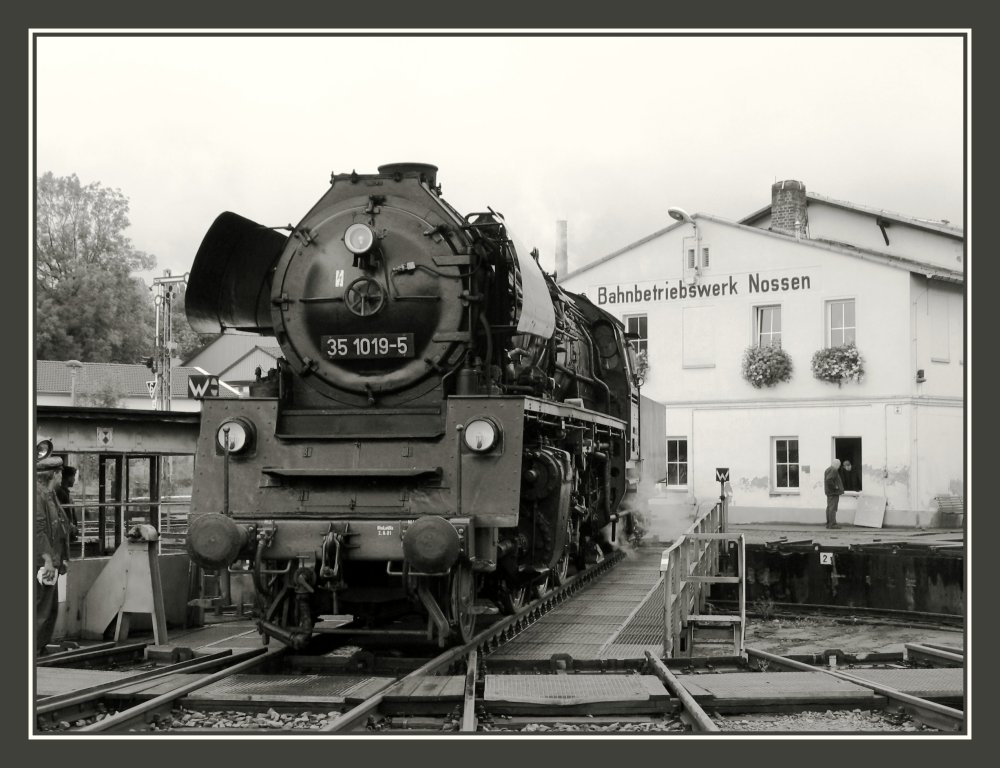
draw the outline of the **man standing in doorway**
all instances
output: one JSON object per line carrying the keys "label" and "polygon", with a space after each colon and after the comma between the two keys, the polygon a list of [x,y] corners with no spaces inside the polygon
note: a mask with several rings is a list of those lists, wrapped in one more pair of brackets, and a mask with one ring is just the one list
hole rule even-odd
{"label": "man standing in doorway", "polygon": [[845,457],[839,472],[845,491],[857,492],[861,490],[860,480],[858,476],[857,470],[853,469],[851,460]]}
{"label": "man standing in doorway", "polygon": [[842,527],[836,523],[836,518],[840,497],[844,492],[844,486],[839,473],[841,462],[835,458],[830,466],[824,471],[824,486],[827,499],[826,514],[826,529],[838,529]]}

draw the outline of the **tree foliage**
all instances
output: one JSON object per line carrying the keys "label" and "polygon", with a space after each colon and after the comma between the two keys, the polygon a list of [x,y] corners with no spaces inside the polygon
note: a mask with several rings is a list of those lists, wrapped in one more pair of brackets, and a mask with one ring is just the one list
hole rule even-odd
{"label": "tree foliage", "polygon": [[125,232],[129,225],[129,200],[120,192],[95,183],[83,186],[75,175],[57,178],[50,171],[38,178],[36,224],[36,308],[35,331],[37,357],[56,360],[76,359],[93,362],[137,362],[153,346],[153,298],[141,280],[131,276],[132,271],[152,269],[156,258],[135,248]]}
{"label": "tree foliage", "polygon": [[132,278],[123,267],[102,269],[87,265],[76,265],[52,287],[38,285],[36,291],[35,341],[38,359],[63,360],[76,359],[89,362],[137,362],[152,348],[154,334],[151,296],[141,281]]}

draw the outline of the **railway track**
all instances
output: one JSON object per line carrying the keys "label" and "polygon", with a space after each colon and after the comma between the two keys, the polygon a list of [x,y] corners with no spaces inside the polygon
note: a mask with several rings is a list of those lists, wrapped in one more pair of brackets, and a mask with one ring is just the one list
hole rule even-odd
{"label": "railway track", "polygon": [[[237,703],[199,700],[190,695],[212,684],[282,667],[330,674],[334,664],[328,657],[298,656],[283,647],[229,651],[138,672],[124,680],[41,700],[37,710],[39,725],[52,729],[58,722],[76,724],[60,730],[72,733],[115,733],[156,732],[248,736],[274,734],[345,733],[600,732],[631,733],[714,732],[779,729],[814,730],[825,727],[841,730],[860,722],[863,728],[892,729],[918,730],[919,726],[951,734],[964,728],[963,711],[863,680],[864,669],[823,669],[822,658],[811,664],[750,649],[748,664],[736,657],[664,662],[649,652],[644,659],[574,661],[571,657],[536,660],[490,659],[490,654],[542,619],[552,608],[569,599],[619,561],[620,552],[524,607],[518,614],[500,619],[477,634],[470,643],[431,657],[391,655],[363,648],[336,661],[337,674],[345,679],[360,672],[388,675],[375,693],[354,699],[318,700],[308,707],[262,692]],[[712,675],[761,672],[768,668],[827,673],[873,691],[880,704],[859,715],[857,709],[833,713],[807,703],[779,708],[783,713],[770,719],[760,710],[748,720],[689,692],[690,680],[711,680]],[[621,710],[608,703],[574,708],[554,696],[550,705],[535,700],[530,710],[499,706],[486,690],[528,679],[537,691],[556,691],[589,678],[606,689],[634,683],[643,676],[658,679],[669,693],[639,710]],[[76,650],[45,659],[45,666],[110,664],[141,669],[136,646]],[[167,680],[178,673],[198,677],[118,713],[108,711],[109,694],[139,680]],[[957,647],[907,646],[908,658],[877,666],[961,666],[965,659]],[[863,667],[852,659],[842,658],[840,664]],[[692,676],[700,663],[704,677]]]}
{"label": "railway track", "polygon": [[[286,647],[251,649],[240,653],[222,652],[209,658],[192,659],[84,690],[43,699],[37,704],[36,715],[41,728],[52,728],[54,724],[86,722],[81,726],[60,729],[72,733],[115,733],[149,729],[149,721],[164,720],[172,707],[190,693],[235,675],[266,666],[273,666],[289,653]],[[609,570],[625,556],[622,552],[615,552],[525,606],[515,614],[501,619],[477,634],[468,644],[448,650],[432,658],[359,704],[340,713],[319,730],[329,732],[341,732],[365,725],[388,696],[411,680],[460,670],[467,680],[468,696],[473,703],[479,658],[500,646],[537,621],[553,607],[571,598],[593,580]],[[164,680],[178,673],[200,673],[198,678],[153,698],[118,712],[110,713],[105,702],[109,695],[136,683]],[[77,654],[73,652],[49,660],[69,664],[86,656],[88,651]],[[473,729],[474,707],[462,715],[464,727]],[[104,649],[90,652],[93,661],[106,652],[120,654],[120,649]],[[250,734],[256,731],[273,733],[273,729],[244,728],[241,733]]]}

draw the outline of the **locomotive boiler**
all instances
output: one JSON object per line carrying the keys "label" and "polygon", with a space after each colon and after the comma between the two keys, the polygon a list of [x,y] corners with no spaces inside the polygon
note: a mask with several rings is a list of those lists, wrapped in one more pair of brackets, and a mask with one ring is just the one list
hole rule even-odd
{"label": "locomotive boiler", "polygon": [[333,174],[327,191],[295,227],[269,228],[229,212],[220,214],[203,239],[190,274],[185,308],[192,327],[203,334],[233,329],[275,336],[284,354],[271,371],[258,371],[248,397],[204,400],[187,546],[193,560],[208,568],[242,567],[253,573],[260,631],[298,648],[323,627],[324,617],[351,614],[356,628],[390,631],[415,614],[421,632],[441,645],[469,640],[478,607],[491,600],[509,613],[545,585],[558,584],[605,540],[627,488],[626,468],[637,446],[637,399],[632,362],[622,323],[581,296],[565,292],[539,267],[537,254],[517,254],[502,217],[491,210],[462,216],[442,198],[435,165],[409,163],[381,166],[376,174]]}

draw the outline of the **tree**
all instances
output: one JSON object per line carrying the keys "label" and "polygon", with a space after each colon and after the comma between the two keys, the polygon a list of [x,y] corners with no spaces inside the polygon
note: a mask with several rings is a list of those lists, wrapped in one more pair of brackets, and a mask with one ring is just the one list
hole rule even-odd
{"label": "tree", "polygon": [[75,264],[52,288],[39,284],[36,291],[35,337],[38,359],[63,360],[75,359],[92,362],[138,362],[152,347],[154,334],[152,301],[150,293],[140,280],[133,279],[124,267],[103,269],[89,265]]}
{"label": "tree", "polygon": [[104,187],[97,182],[84,186],[76,176],[56,177],[48,171],[37,180],[36,257],[36,351],[40,359],[77,359],[95,362],[136,362],[153,344],[153,307],[151,294],[141,280],[131,276],[132,271],[152,269],[156,258],[135,248],[125,232],[129,225],[129,201],[120,191]]}

